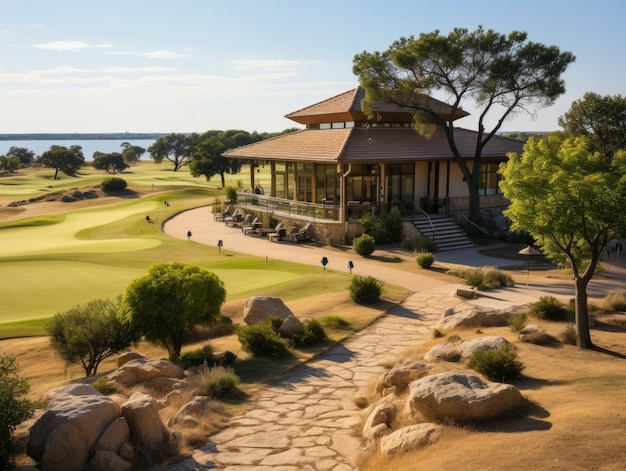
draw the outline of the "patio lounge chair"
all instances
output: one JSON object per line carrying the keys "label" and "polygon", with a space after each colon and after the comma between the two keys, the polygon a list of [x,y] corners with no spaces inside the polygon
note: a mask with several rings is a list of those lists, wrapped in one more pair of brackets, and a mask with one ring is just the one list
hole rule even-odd
{"label": "patio lounge chair", "polygon": [[226,217],[229,216],[232,210],[232,206],[228,205],[224,210],[220,212],[214,213],[214,221],[221,221],[223,222]]}
{"label": "patio lounge chair", "polygon": [[294,242],[300,242],[307,241],[311,240],[311,236],[309,232],[311,227],[311,223],[307,223],[304,227],[296,232],[285,235],[285,239]]}
{"label": "patio lounge chair", "polygon": [[241,228],[244,224],[248,223],[249,224],[251,220],[252,215],[250,214],[246,214],[241,220],[237,220],[240,218],[236,218],[232,221],[227,222],[226,225],[229,227]]}
{"label": "patio lounge chair", "polygon": [[264,228],[260,227],[252,230],[247,233],[248,235],[252,235],[258,237],[269,237],[270,234],[277,233],[285,225],[281,222],[279,222],[276,226],[275,228]]}
{"label": "patio lounge chair", "polygon": [[230,227],[232,227],[231,224],[235,222],[241,222],[243,218],[243,214],[241,209],[238,207],[231,216],[226,216],[224,219],[225,224]]}
{"label": "patio lounge chair", "polygon": [[240,227],[244,235],[248,235],[248,231],[259,228],[262,225],[257,216],[252,221],[247,223],[243,223]]}

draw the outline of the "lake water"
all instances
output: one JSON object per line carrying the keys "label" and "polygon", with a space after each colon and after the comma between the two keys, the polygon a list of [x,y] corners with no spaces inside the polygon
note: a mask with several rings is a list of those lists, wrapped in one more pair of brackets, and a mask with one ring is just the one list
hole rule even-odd
{"label": "lake water", "polygon": [[[103,140],[97,139],[95,140],[8,140],[4,141],[0,140],[0,155],[5,155],[9,150],[13,146],[26,148],[32,151],[38,156],[50,149],[51,146],[56,145],[67,147],[77,145],[82,147],[83,154],[86,160],[93,160],[93,155],[96,151],[104,153],[122,152],[121,143],[126,142],[133,146],[139,146],[147,150],[155,141],[155,139],[139,139]],[[147,151],[142,157],[142,160],[150,159],[150,155]]]}

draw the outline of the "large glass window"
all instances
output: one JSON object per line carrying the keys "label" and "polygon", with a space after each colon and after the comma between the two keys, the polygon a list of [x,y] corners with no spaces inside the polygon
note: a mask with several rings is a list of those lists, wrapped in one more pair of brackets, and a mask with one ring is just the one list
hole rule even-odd
{"label": "large glass window", "polygon": [[386,166],[387,180],[387,202],[408,201],[414,201],[414,176],[415,172],[413,163],[405,163],[403,164],[391,164]]}
{"label": "large glass window", "polygon": [[379,168],[377,164],[369,165],[353,165],[350,175],[346,178],[346,196],[348,202],[377,202],[377,187],[379,175]]}
{"label": "large glass window", "polygon": [[488,195],[501,193],[499,186],[499,184],[501,177],[498,172],[499,162],[488,162],[484,163],[481,163],[480,170],[480,190],[481,194]]}
{"label": "large glass window", "polygon": [[316,196],[316,203],[326,203],[339,204],[339,179],[336,165],[320,165],[322,164],[316,166],[315,178]]}

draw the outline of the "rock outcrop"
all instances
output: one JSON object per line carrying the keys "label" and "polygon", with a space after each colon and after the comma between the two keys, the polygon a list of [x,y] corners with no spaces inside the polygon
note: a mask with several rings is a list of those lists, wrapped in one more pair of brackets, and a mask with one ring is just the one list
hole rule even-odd
{"label": "rock outcrop", "polygon": [[419,414],[429,420],[437,422],[446,422],[450,421],[463,422],[474,420],[486,420],[497,416],[520,405],[523,400],[520,391],[511,385],[486,381],[477,376],[459,373],[439,373],[422,378],[411,383],[409,387],[409,393],[408,404],[413,414]]}
{"label": "rock outcrop", "polygon": [[452,307],[445,309],[437,326],[438,329],[471,328],[482,327],[503,326],[507,325],[508,318],[513,314],[524,312],[528,310],[528,306],[515,306],[505,309],[498,309],[477,305],[470,303],[462,303]]}
{"label": "rock outcrop", "polygon": [[255,325],[261,323],[269,317],[278,317],[284,320],[295,314],[288,308],[280,298],[264,296],[253,296],[246,299],[243,314],[243,320],[246,325]]}

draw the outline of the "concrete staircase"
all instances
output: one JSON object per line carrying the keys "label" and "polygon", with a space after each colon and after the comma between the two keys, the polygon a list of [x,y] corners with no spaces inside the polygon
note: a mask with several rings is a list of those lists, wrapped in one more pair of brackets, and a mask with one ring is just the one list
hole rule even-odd
{"label": "concrete staircase", "polygon": [[466,234],[451,218],[447,217],[436,216],[432,218],[421,217],[412,219],[413,224],[423,236],[430,238],[435,242],[439,251],[446,251],[474,247],[472,240]]}

